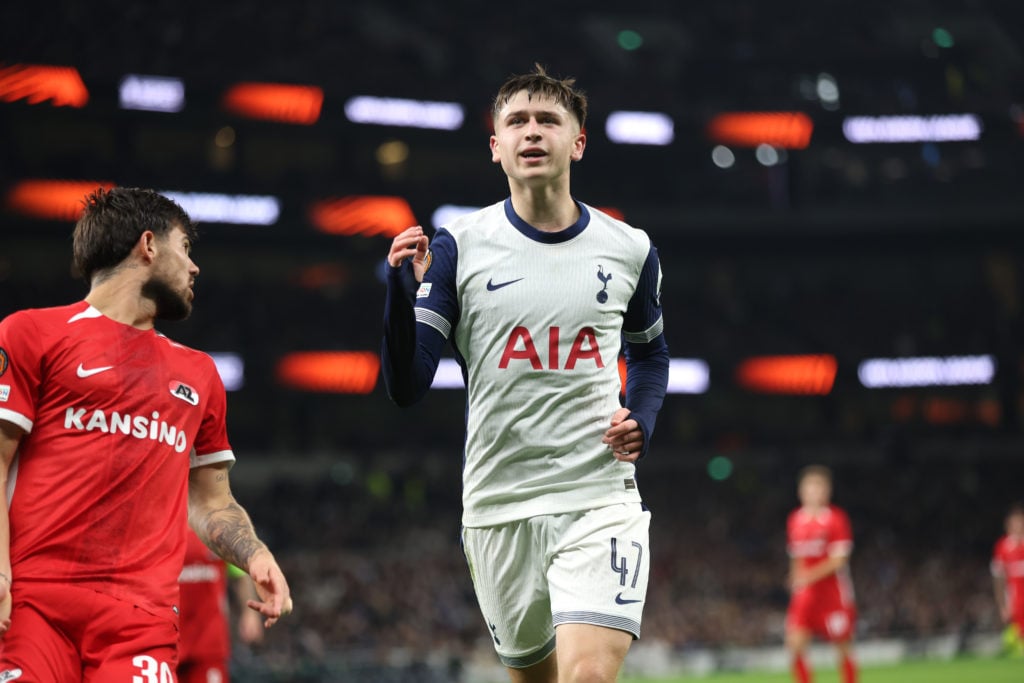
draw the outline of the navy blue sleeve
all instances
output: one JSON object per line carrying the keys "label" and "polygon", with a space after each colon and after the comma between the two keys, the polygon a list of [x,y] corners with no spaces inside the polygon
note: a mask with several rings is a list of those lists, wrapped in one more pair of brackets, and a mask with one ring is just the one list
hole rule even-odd
{"label": "navy blue sleeve", "polygon": [[657,415],[662,405],[667,388],[669,369],[669,353],[663,330],[662,308],[660,299],[661,271],[656,249],[652,245],[633,296],[630,301],[624,319],[623,334],[626,365],[626,406],[631,412],[630,417],[636,420],[644,436],[644,443],[640,458],[645,456],[648,450]]}
{"label": "navy blue sleeve", "polygon": [[397,404],[404,407],[419,401],[426,393],[432,383],[445,343],[458,322],[458,306],[455,279],[457,248],[454,240],[446,230],[440,229],[430,244],[429,266],[422,283],[417,282],[409,259],[397,268],[387,265],[384,331],[381,354],[383,378],[388,395]]}

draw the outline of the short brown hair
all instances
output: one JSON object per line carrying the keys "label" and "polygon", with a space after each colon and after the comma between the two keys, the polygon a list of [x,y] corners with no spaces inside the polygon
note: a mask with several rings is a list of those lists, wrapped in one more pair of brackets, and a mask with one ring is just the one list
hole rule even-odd
{"label": "short brown hair", "polygon": [[76,273],[87,281],[91,281],[96,274],[116,267],[128,256],[144,231],[149,230],[161,238],[175,227],[180,227],[193,242],[197,238],[195,225],[186,212],[175,202],[150,189],[116,187],[108,191],[100,188],[84,198],[85,210],[75,226],[73,237],[73,263]]}
{"label": "short brown hair", "polygon": [[831,485],[832,481],[832,470],[826,466],[818,464],[812,464],[801,469],[798,475],[798,482],[801,482],[808,477],[815,476],[822,478]]}
{"label": "short brown hair", "polygon": [[519,92],[523,90],[532,98],[534,94],[553,99],[574,114],[582,130],[586,120],[588,105],[585,93],[581,90],[574,88],[575,78],[558,79],[548,75],[545,68],[536,62],[532,73],[511,76],[500,88],[493,102],[492,109],[492,117],[496,120],[501,109]]}

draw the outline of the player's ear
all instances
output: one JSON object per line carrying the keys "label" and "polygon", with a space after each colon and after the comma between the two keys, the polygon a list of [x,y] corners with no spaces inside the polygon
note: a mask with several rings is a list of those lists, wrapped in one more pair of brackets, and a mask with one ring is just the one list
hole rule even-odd
{"label": "player's ear", "polygon": [[157,239],[155,233],[150,230],[145,230],[140,236],[136,245],[135,250],[144,262],[150,263],[154,259],[158,250],[156,243]]}
{"label": "player's ear", "polygon": [[573,143],[573,150],[571,156],[571,161],[579,161],[582,159],[586,144],[586,135],[585,131],[581,131],[577,136]]}
{"label": "player's ear", "polygon": [[492,155],[492,163],[500,163],[500,153],[498,147],[498,141],[496,136],[493,134],[490,138],[490,147]]}

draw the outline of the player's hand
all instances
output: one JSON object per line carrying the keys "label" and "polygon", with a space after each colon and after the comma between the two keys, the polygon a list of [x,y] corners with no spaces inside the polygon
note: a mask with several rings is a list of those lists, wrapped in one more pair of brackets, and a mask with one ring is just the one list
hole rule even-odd
{"label": "player's hand", "polygon": [[0,574],[0,638],[4,635],[10,627],[11,623],[10,619],[12,608],[12,597],[10,591],[10,579],[8,574]]}
{"label": "player's hand", "polygon": [[642,451],[644,440],[643,433],[636,420],[629,418],[630,410],[626,408],[620,408],[613,415],[610,422],[611,426],[605,433],[601,441],[611,449],[615,459],[626,462],[635,462],[639,457]]}
{"label": "player's hand", "polygon": [[292,613],[293,605],[288,584],[276,561],[268,549],[260,549],[249,561],[249,572],[261,601],[250,600],[246,603],[249,608],[258,612],[265,617],[264,626],[270,629],[281,617]]}
{"label": "player's hand", "polygon": [[789,587],[792,592],[796,592],[810,584],[808,577],[805,572],[797,571],[790,573],[788,580]]}
{"label": "player's hand", "polygon": [[1008,624],[1012,622],[1013,613],[1011,608],[1009,604],[1004,604],[1000,609],[1002,619],[1004,623]]}
{"label": "player's hand", "polygon": [[414,272],[417,281],[422,282],[427,266],[427,259],[429,239],[425,234],[421,226],[414,226],[405,230],[394,238],[388,256],[388,262],[391,267],[399,267],[407,258],[411,258]]}

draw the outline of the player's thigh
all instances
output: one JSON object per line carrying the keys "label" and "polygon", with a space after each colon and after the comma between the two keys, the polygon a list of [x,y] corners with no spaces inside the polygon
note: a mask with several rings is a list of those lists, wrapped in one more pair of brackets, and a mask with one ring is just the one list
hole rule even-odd
{"label": "player's thigh", "polygon": [[179,664],[177,671],[177,677],[178,683],[230,683],[228,664],[224,661],[202,660],[195,660]]}
{"label": "player's thigh", "polygon": [[637,503],[613,505],[577,513],[571,523],[556,530],[549,547],[554,549],[548,571],[553,621],[556,627],[572,623],[593,625],[628,632],[634,639],[639,637],[644,603],[646,599],[650,562],[649,534],[650,514]]}
{"label": "player's thigh", "polygon": [[539,527],[536,519],[483,528],[464,528],[463,533],[463,546],[478,602],[496,651],[503,664],[510,668],[523,669],[536,665],[548,657],[554,649],[554,630],[551,617],[551,607],[545,575],[546,560],[538,545]]}
{"label": "player's thigh", "polygon": [[99,602],[92,626],[82,643],[83,683],[176,683],[178,632],[176,625],[164,618],[156,616],[127,602],[109,598]]}
{"label": "player's thigh", "polygon": [[16,600],[12,610],[10,629],[0,641],[0,681],[24,681],[34,683],[75,683],[80,680],[81,667],[76,645],[68,639],[62,630],[56,627],[37,605]]}

